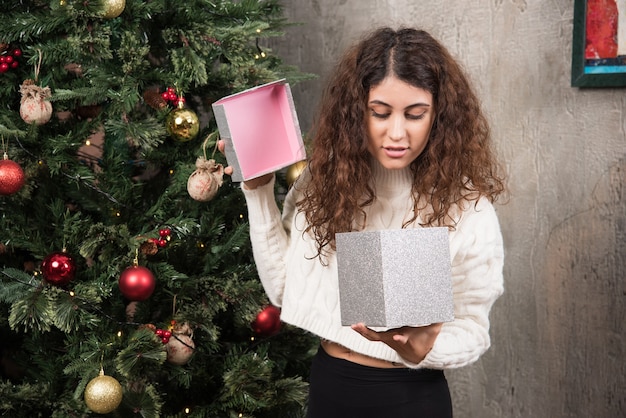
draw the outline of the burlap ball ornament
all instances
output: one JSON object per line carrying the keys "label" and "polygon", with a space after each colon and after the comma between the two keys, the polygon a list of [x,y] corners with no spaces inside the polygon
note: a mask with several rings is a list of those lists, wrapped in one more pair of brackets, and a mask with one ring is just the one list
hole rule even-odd
{"label": "burlap ball ornament", "polygon": [[191,336],[183,334],[172,333],[172,336],[166,345],[167,361],[172,364],[181,366],[187,364],[193,355],[194,354],[195,346]]}
{"label": "burlap ball ornament", "polygon": [[193,341],[193,332],[190,326],[186,323],[176,324],[166,345],[167,357],[167,361],[172,364],[181,366],[187,364],[193,355],[195,350],[195,345]]}
{"label": "burlap ball ornament", "polygon": [[41,87],[36,85],[34,81],[29,79],[29,80],[24,81],[20,88],[21,97],[20,112],[21,118],[27,123],[33,123],[40,125],[47,123],[50,119],[52,114],[52,104],[47,98],[51,97],[51,91],[49,87]]}
{"label": "burlap ball ornament", "polygon": [[218,164],[212,159],[207,160],[203,157],[198,157],[196,161],[196,169],[188,179],[187,188],[189,194],[194,200],[206,202],[214,198],[223,182],[224,168],[222,164]]}

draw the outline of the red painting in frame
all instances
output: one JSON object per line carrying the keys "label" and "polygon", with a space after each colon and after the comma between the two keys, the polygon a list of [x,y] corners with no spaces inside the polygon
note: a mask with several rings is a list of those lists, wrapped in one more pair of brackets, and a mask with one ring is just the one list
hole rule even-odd
{"label": "red painting in frame", "polygon": [[575,0],[572,57],[572,72],[571,85],[578,87],[621,87],[626,86],[626,2],[622,0]]}

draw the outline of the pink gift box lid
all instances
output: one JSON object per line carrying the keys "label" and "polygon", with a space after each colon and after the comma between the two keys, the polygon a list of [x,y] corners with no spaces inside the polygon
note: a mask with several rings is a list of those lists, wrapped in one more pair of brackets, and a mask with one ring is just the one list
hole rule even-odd
{"label": "pink gift box lid", "polygon": [[221,137],[225,142],[225,154],[228,164],[233,167],[232,180],[236,182],[252,179],[281,169],[306,158],[306,153],[289,84],[284,79],[255,87],[223,98],[212,104],[214,114]]}

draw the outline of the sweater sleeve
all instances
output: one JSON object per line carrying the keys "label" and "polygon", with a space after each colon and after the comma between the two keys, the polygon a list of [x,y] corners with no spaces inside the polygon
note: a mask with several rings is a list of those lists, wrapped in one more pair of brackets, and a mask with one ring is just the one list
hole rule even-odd
{"label": "sweater sleeve", "polygon": [[[250,236],[254,258],[258,273],[265,291],[273,305],[281,307],[286,276],[286,256],[289,244],[290,223],[286,219],[283,223],[283,216],[278,207],[274,193],[275,177],[269,183],[252,190],[246,189],[242,184],[241,188],[245,197],[248,209],[248,216],[250,227]],[[289,194],[282,211],[290,217],[293,206],[290,202],[292,198]]]}
{"label": "sweater sleeve", "polygon": [[503,292],[503,243],[499,223],[493,206],[485,199],[481,199],[476,206],[472,205],[464,212],[451,239],[452,274],[455,318],[452,322],[444,323],[432,349],[421,363],[413,366],[440,369],[461,367],[474,362],[490,347],[489,324],[489,315],[492,305]]}

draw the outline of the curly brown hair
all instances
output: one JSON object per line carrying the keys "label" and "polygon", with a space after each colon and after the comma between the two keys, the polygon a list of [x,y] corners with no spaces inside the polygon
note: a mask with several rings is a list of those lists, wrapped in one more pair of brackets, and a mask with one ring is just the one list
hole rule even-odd
{"label": "curly brown hair", "polygon": [[308,163],[309,178],[302,190],[304,198],[297,202],[299,210],[305,214],[308,225],[305,233],[313,233],[318,245],[318,257],[322,254],[326,245],[335,250],[335,233],[354,231],[356,219],[366,220],[364,208],[375,200],[375,193],[371,185],[371,156],[367,149],[368,139],[366,119],[369,90],[391,75],[413,86],[426,90],[432,94],[436,116],[426,148],[410,165],[414,180],[412,188],[414,215],[405,226],[421,215],[425,226],[455,226],[451,208],[463,201],[476,201],[483,195],[493,203],[504,190],[504,177],[499,174],[500,168],[491,147],[490,127],[481,109],[481,105],[461,67],[444,47],[425,31],[409,28],[398,29],[380,28],[347,50],[329,79],[321,101],[311,137],[312,150]]}

